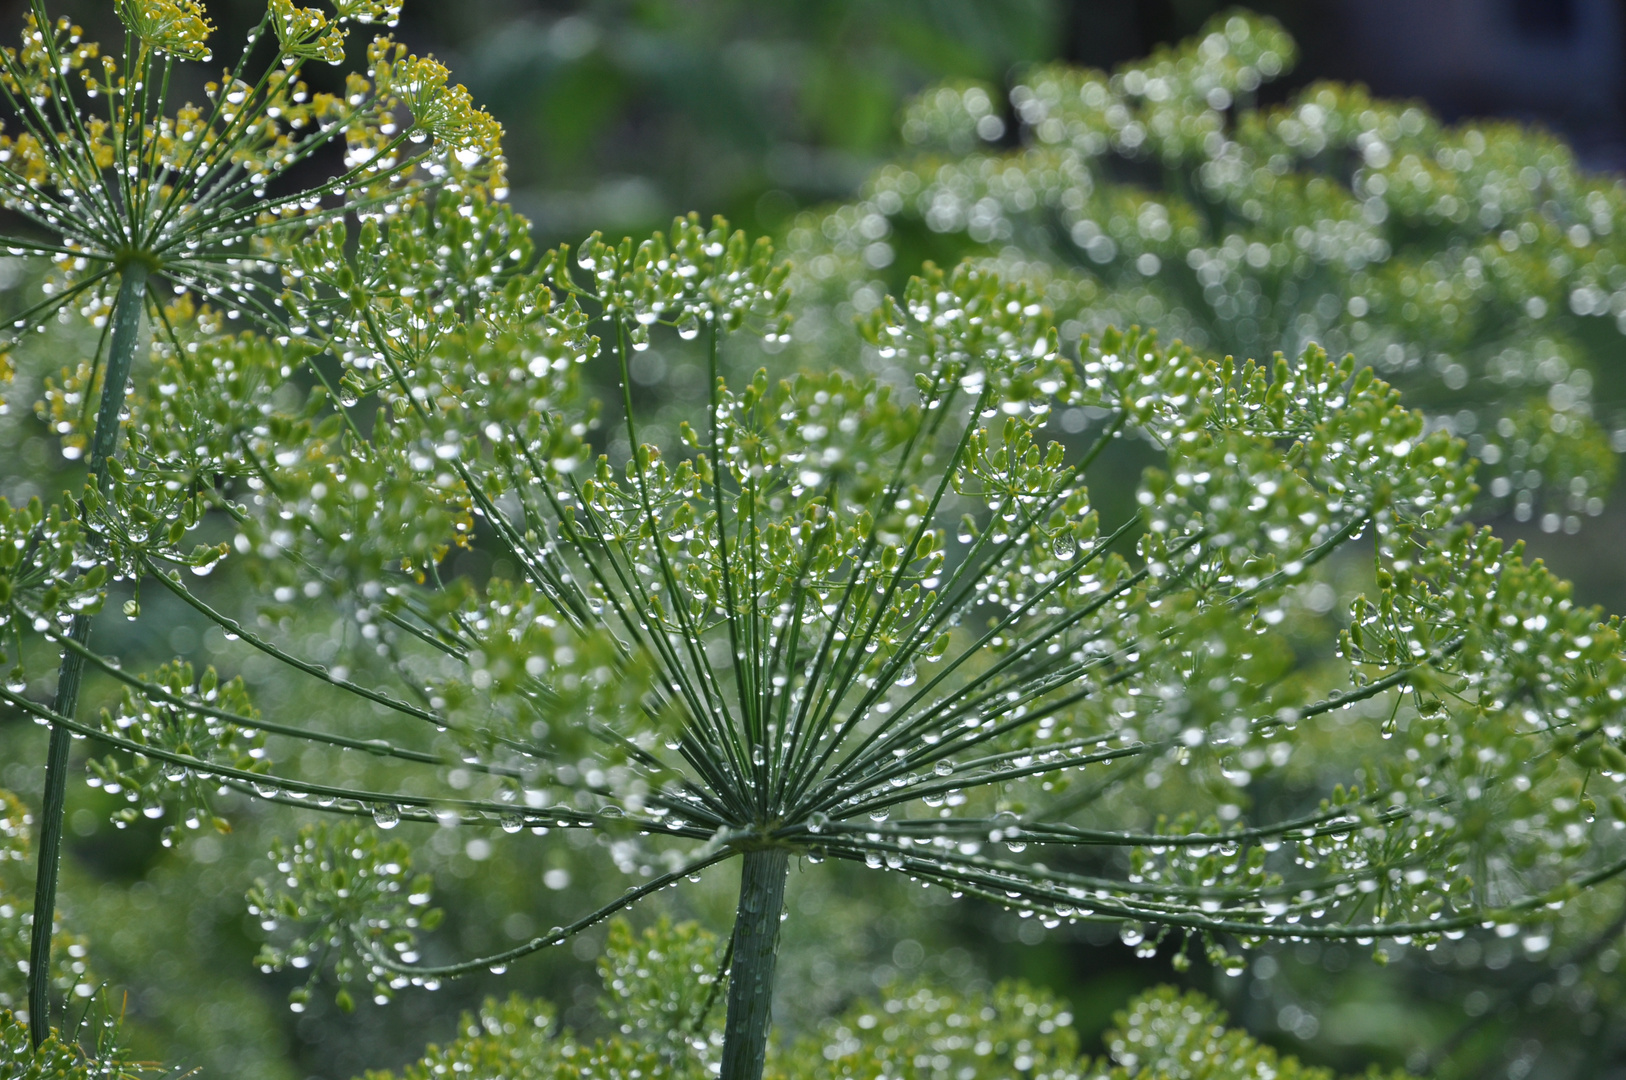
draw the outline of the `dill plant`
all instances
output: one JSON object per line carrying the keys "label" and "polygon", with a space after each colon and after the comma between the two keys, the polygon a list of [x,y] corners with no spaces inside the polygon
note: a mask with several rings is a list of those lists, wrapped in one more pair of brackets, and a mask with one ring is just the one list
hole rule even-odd
{"label": "dill plant", "polygon": [[1615,176],[1587,174],[1561,139],[1527,125],[1479,118],[1446,125],[1419,102],[1376,98],[1361,86],[1319,80],[1269,105],[1270,84],[1291,72],[1298,51],[1291,37],[1272,19],[1228,11],[1191,38],[1108,72],[1058,64],[1032,65],[1007,88],[963,80],[929,88],[904,110],[901,152],[870,176],[858,200],[833,211],[804,215],[788,237],[806,311],[836,332],[846,324],[832,309],[872,306],[922,250],[941,260],[975,256],[1042,289],[1067,337],[1135,323],[1217,355],[1297,355],[1310,340],[1373,367],[1481,459],[1481,508],[1570,533],[1603,509],[1626,438],[1626,416],[1611,370],[1626,324],[1626,191]]}
{"label": "dill plant", "polygon": [[[105,53],[66,18],[54,18],[38,0],[29,7],[20,47],[0,51],[0,83],[9,129],[0,139],[0,201],[26,228],[0,240],[13,256],[44,256],[52,262],[42,300],[15,317],[16,336],[77,315],[103,331],[93,359],[67,370],[41,407],[72,458],[88,457],[89,478],[80,506],[7,509],[8,526],[26,539],[11,558],[6,589],[39,597],[33,627],[52,626],[81,648],[87,645],[102,583],[131,569],[107,558],[109,530],[140,541],[148,537],[154,518],[133,494],[115,458],[126,392],[148,317],[152,334],[173,349],[197,319],[282,328],[280,272],[309,231],[344,216],[389,217],[413,190],[500,181],[496,122],[473,108],[465,91],[447,83],[447,69],[380,36],[368,49],[366,75],[351,74],[342,94],[312,93],[299,78],[305,63],[342,63],[350,25],[396,21],[399,5],[388,0],[340,0],[331,14],[272,0],[234,65],[206,84],[204,106],[170,100],[178,64],[209,62],[212,27],[197,0],[119,0],[117,11],[126,33],[122,51]],[[49,753],[30,971],[47,972],[70,736],[53,727]],[[74,715],[85,661],[69,649],[58,672],[53,712]],[[35,977],[29,1000],[36,1046],[46,1033],[48,983]],[[344,162],[325,183],[299,182],[301,169],[332,165]],[[177,557],[202,571],[214,557],[200,549]],[[174,509],[189,499],[177,482],[161,498]],[[171,534],[175,541],[199,518],[195,506]],[[20,663],[10,679],[15,690],[27,683]]]}
{"label": "dill plant", "polygon": [[[732,858],[742,863],[719,1066],[727,1080],[762,1076],[788,862],[843,859],[1059,923],[1106,920],[1144,952],[1201,950],[1223,966],[1263,939],[1398,939],[1424,947],[1488,924],[1543,941],[1567,902],[1625,871],[1620,635],[1543,569],[1462,520],[1476,491],[1463,442],[1407,410],[1374,374],[1308,346],[1294,361],[1215,362],[1139,333],[1108,333],[1065,354],[1039,290],[976,265],[930,271],[870,311],[846,367],[727,377],[725,358],[736,345],[787,346],[787,271],[765,244],[691,217],[640,243],[590,241],[536,257],[526,225],[487,183],[434,177],[349,215],[322,203],[239,278],[242,304],[208,303],[166,322],[145,383],[128,394],[130,447],[78,506],[2,508],[0,575],[8,623],[124,688],[97,722],[5,687],[10,707],[112,749],[91,778],[142,814],[197,827],[241,795],[335,818],[279,845],[250,905],[271,936],[260,963],[337,979],[341,1004],[515,962]],[[433,936],[432,895],[402,825],[487,831],[529,843],[568,829],[601,834],[636,884],[569,923],[494,954],[455,960]],[[99,605],[105,579],[88,562],[171,594],[236,642],[332,697],[318,716],[262,715],[247,684],[177,662],[142,674],[95,650],[72,618]],[[657,336],[698,356],[710,374],[705,410],[662,439],[643,428],[629,367]],[[1373,559],[1372,587],[1350,606],[1338,647],[1300,648],[1316,574],[1340,551]],[[1089,488],[1102,450],[1132,435],[1160,455],[1120,512]],[[355,628],[347,646],[313,655],[299,621],[316,608]],[[250,575],[254,600],[180,573],[225,562]],[[1329,720],[1341,720],[1338,755],[1285,784]],[[208,514],[232,539],[187,555],[177,545]],[[473,548],[495,555],[489,580],[452,572],[452,556]],[[584,370],[619,390],[609,405],[584,392]],[[1081,433],[1058,424],[1071,409],[1097,418]],[[908,373],[903,382],[857,373],[868,363]],[[375,152],[355,169],[409,168]],[[271,330],[235,329],[254,310]],[[375,715],[355,725],[342,699]]]}
{"label": "dill plant", "polygon": [[31,1038],[31,1029],[23,1025],[12,1013],[0,1013],[0,1063],[15,1080],[181,1080],[193,1074],[182,1074],[151,1063],[132,1060],[123,1054],[118,1044],[119,1027],[111,1018],[99,1022],[94,1030],[80,1035],[94,1044],[87,1051],[76,1042],[58,1037],[57,1032],[48,1033],[37,1046]]}
{"label": "dill plant", "polygon": [[[972,266],[928,273],[864,322],[866,348],[915,375],[907,387],[833,369],[729,380],[719,372],[730,338],[784,345],[785,273],[765,245],[690,218],[640,244],[592,241],[533,260],[523,220],[495,201],[427,193],[385,221],[324,224],[297,250],[283,309],[300,338],[206,334],[154,359],[153,390],[132,396],[130,492],[162,490],[181,448],[192,448],[203,499],[237,530],[227,549],[260,581],[260,601],[242,613],[166,563],[167,519],[115,548],[146,588],[164,588],[250,649],[380,715],[376,729],[254,713],[249,698],[173,667],[152,676],[129,671],[45,622],[44,634],[128,691],[97,725],[5,691],[13,707],[116,749],[97,773],[155,815],[206,821],[221,791],[339,816],[279,846],[250,906],[273,935],[260,961],[367,988],[375,997],[514,962],[733,857],[743,862],[719,1067],[729,1079],[762,1075],[788,861],[846,859],[1044,919],[1110,921],[1145,952],[1201,950],[1225,966],[1263,939],[1399,939],[1424,947],[1489,923],[1540,940],[1567,901],[1626,870],[1619,630],[1569,599],[1567,586],[1461,519],[1475,492],[1463,443],[1401,406],[1390,386],[1311,347],[1296,361],[1236,364],[1115,332],[1068,358],[1035,291]],[[413,824],[537,837],[581,829],[606,835],[635,885],[572,922],[493,955],[437,961],[429,883],[411,870],[411,843],[377,832]],[[715,374],[705,411],[661,446],[645,441],[627,367],[657,334],[699,353]],[[1374,558],[1373,587],[1352,605],[1337,653],[1294,651],[1315,573],[1341,550]],[[1159,449],[1128,511],[1104,521],[1088,484],[1097,454],[1131,432]],[[345,659],[302,656],[295,616],[327,604],[358,628]],[[1307,791],[1282,782],[1330,718],[1347,720]],[[298,388],[289,358],[323,352],[345,366],[343,386]],[[481,545],[502,556],[487,582],[442,572],[451,552]],[[620,408],[594,403],[580,386],[591,364],[622,389]],[[1104,419],[1082,438],[1056,438],[1058,412],[1095,409]],[[341,768],[352,757],[392,766],[363,787]],[[13,588],[9,609],[32,621],[37,595]]]}

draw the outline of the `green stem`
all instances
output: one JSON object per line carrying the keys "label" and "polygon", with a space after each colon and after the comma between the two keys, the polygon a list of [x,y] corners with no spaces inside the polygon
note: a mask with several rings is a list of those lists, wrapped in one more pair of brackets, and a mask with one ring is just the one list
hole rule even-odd
{"label": "green stem", "polygon": [[720,1080],[762,1080],[772,1004],[777,948],[788,866],[788,853],[781,849],[748,851],[744,856],[737,918],[732,942],[733,956],[728,992],[728,1002]]}
{"label": "green stem", "polygon": [[[71,734],[61,726],[52,726],[45,779],[28,976],[31,1043],[37,1050],[49,1031],[49,1000],[51,941],[59,872],[68,763]],[[134,358],[145,298],[148,273],[147,264],[134,260],[123,267],[113,313],[112,338],[90,455],[88,484],[100,491],[105,487],[109,461],[116,449],[125,390]],[[75,713],[85,664],[82,654],[66,649],[61,660],[52,712],[71,717]],[[79,614],[73,621],[69,636],[81,645],[89,643],[91,617]]]}

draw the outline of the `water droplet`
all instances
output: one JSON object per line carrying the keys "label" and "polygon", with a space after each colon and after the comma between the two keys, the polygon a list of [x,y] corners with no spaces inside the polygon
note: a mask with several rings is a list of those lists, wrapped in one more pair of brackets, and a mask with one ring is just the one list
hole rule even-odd
{"label": "water droplet", "polygon": [[373,817],[376,825],[382,829],[389,829],[395,827],[400,822],[400,813],[398,808],[392,805],[382,805],[374,809]]}
{"label": "water droplet", "polygon": [[906,687],[915,683],[918,678],[918,673],[915,666],[912,662],[906,664],[898,674],[895,680],[895,685],[902,687]]}
{"label": "water droplet", "polygon": [[684,315],[677,323],[677,332],[682,340],[692,340],[699,336],[700,330],[699,320],[692,311]]}
{"label": "water droplet", "polygon": [[1076,541],[1072,533],[1064,530],[1053,537],[1052,546],[1055,556],[1060,559],[1071,559],[1077,550]]}
{"label": "water droplet", "polygon": [[823,812],[814,812],[808,819],[807,827],[809,831],[816,834],[822,832],[829,822],[829,818],[827,814]]}
{"label": "water droplet", "polygon": [[951,775],[954,770],[954,765],[948,761],[939,761],[934,767],[935,774],[941,776]]}
{"label": "water droplet", "polygon": [[524,827],[524,821],[522,817],[516,814],[511,815],[505,815],[501,820],[501,827],[505,833],[513,834],[521,831]]}

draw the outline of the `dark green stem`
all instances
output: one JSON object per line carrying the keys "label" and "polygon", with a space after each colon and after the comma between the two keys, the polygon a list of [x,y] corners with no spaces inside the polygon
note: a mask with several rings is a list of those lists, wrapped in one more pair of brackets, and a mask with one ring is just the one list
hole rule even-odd
{"label": "dark green stem", "polygon": [[728,990],[728,1002],[720,1080],[760,1080],[763,1073],[773,995],[776,954],[788,866],[788,852],[778,849],[750,851],[744,856],[737,916],[732,943],[733,957]]}
{"label": "dark green stem", "polygon": [[[59,871],[71,733],[60,727],[52,727],[46,768],[28,976],[30,1036],[36,1050],[48,1034],[51,943]],[[131,262],[121,269],[121,285],[115,301],[111,341],[89,462],[88,483],[100,490],[105,486],[108,463],[116,449],[125,391],[134,358],[145,298],[148,269],[143,262]],[[84,656],[72,650],[63,651],[52,712],[71,718],[75,713],[84,669]],[[79,614],[73,621],[69,636],[82,645],[88,642],[91,630],[91,617]]]}

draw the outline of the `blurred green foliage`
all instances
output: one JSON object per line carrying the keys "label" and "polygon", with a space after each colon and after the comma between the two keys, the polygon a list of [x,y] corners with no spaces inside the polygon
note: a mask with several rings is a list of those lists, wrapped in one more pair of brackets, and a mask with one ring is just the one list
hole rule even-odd
{"label": "blurred green foliage", "polygon": [[[32,927],[31,894],[33,882],[32,816],[15,794],[0,789],[0,1008],[27,1016],[25,978]],[[57,993],[82,1002],[94,993],[93,977],[86,968],[87,945],[84,938],[69,931],[59,913],[54,925],[52,986]]]}
{"label": "blurred green foliage", "polygon": [[[774,1080],[899,1077],[944,1080],[1013,1075],[1040,1080],[1335,1080],[1332,1070],[1310,1067],[1226,1026],[1227,1016],[1203,995],[1162,988],[1138,996],[1116,1014],[1104,1040],[1107,1054],[1097,1059],[1081,1048],[1071,1008],[1053,993],[1015,981],[1002,981],[986,991],[965,991],[932,979],[890,983],[879,997],[864,997],[771,1054],[766,1075]],[[549,1003],[518,997],[487,1001],[477,1015],[463,1015],[458,1037],[397,1072],[368,1072],[363,1080],[424,1080],[463,1075],[520,1080],[629,1080],[638,1076],[701,1080],[715,1056],[717,1015],[709,1010],[708,977],[721,950],[721,942],[691,922],[674,926],[664,919],[639,935],[618,919],[598,970],[606,988],[605,1013],[615,1033],[591,1042],[562,1027]],[[700,990],[696,1008],[671,1009],[673,985]],[[674,1054],[667,1043],[673,1020],[692,1035],[693,1046]],[[650,1014],[663,1017],[659,1025],[641,1023]]]}
{"label": "blurred green foliage", "polygon": [[499,3],[458,5],[457,19],[431,15],[435,30],[468,57],[458,72],[506,125],[518,205],[535,223],[541,240],[577,240],[589,230],[639,231],[689,209],[727,214],[749,229],[778,227],[796,207],[844,196],[894,140],[896,110],[909,93],[942,77],[998,78],[1010,65],[1046,57],[1054,46],[1058,6],[1045,0],[900,0],[837,0],[771,5],[725,0],[707,3],[610,1],[523,9]]}

